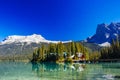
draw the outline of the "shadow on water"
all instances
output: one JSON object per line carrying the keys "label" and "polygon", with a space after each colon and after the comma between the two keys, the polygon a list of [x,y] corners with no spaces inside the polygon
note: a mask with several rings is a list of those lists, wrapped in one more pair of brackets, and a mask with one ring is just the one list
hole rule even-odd
{"label": "shadow on water", "polygon": [[120,63],[111,63],[107,64],[109,63],[106,63],[102,64],[102,67],[105,68],[118,69],[120,69]]}

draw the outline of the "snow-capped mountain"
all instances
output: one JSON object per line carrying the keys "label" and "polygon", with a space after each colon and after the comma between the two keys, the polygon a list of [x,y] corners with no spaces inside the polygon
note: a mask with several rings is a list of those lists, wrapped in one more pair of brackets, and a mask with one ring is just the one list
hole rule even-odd
{"label": "snow-capped mountain", "polygon": [[[23,36],[15,35],[9,36],[2,41],[1,44],[5,44],[18,43],[28,43],[26,44],[34,43],[38,43],[42,42],[47,43],[57,43],[61,41],[56,41],[47,40],[43,37],[41,35],[33,34],[34,35]],[[62,41],[64,43],[71,42],[69,41]]]}
{"label": "snow-capped mountain", "polygon": [[104,24],[98,24],[97,29],[95,35],[94,35],[91,37],[87,38],[87,42],[94,43],[96,43],[100,45],[101,46],[109,46],[113,39],[117,39],[115,38],[119,37],[120,33],[120,23],[112,23],[108,25],[103,23]]}
{"label": "snow-capped mountain", "polygon": [[[54,41],[48,40],[43,37],[42,36],[37,34],[33,34],[33,35],[24,36],[16,35],[9,36],[5,38],[1,43],[0,41],[0,59],[16,59],[14,58],[18,59],[22,59],[21,60],[25,59],[32,58],[32,54],[35,49],[39,47],[41,47],[42,44],[46,45],[46,46],[50,43],[56,43],[61,42],[59,41]],[[61,41],[63,43],[67,43],[72,41]]]}

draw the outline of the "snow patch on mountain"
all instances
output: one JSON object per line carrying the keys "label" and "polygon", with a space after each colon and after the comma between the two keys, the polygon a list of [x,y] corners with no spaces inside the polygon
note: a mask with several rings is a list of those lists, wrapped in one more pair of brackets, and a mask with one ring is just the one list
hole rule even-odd
{"label": "snow patch on mountain", "polygon": [[[2,46],[4,44],[19,43],[23,43],[26,42],[27,44],[34,43],[38,43],[42,42],[47,43],[57,43],[61,41],[55,41],[47,40],[43,37],[40,35],[35,34],[26,36],[15,35],[9,36],[6,38],[4,38],[6,39],[1,42]],[[60,42],[67,43],[72,41],[62,41]]]}
{"label": "snow patch on mountain", "polygon": [[105,42],[101,44],[99,44],[99,46],[104,47],[109,47],[111,44],[109,42]]}
{"label": "snow patch on mountain", "polygon": [[105,34],[106,38],[109,38],[110,34],[108,33]]}

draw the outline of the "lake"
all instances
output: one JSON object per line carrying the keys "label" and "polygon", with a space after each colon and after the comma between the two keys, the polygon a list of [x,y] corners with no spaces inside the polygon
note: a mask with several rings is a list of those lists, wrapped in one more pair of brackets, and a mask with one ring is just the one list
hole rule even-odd
{"label": "lake", "polygon": [[59,63],[61,64],[51,63],[33,63],[17,62],[0,62],[0,80],[120,80],[120,63],[105,63],[89,64],[84,64],[82,63],[83,64],[77,63],[69,64]]}

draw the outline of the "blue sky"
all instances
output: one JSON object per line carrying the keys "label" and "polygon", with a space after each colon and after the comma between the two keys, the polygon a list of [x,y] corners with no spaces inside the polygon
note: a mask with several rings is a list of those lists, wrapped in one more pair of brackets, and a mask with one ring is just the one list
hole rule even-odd
{"label": "blue sky", "polygon": [[30,35],[36,33],[36,34],[40,34],[47,39],[52,40],[82,40],[94,34],[96,30],[97,24],[104,23],[119,22],[120,20],[120,0],[0,0],[0,40],[4,39],[6,36],[11,35]]}

